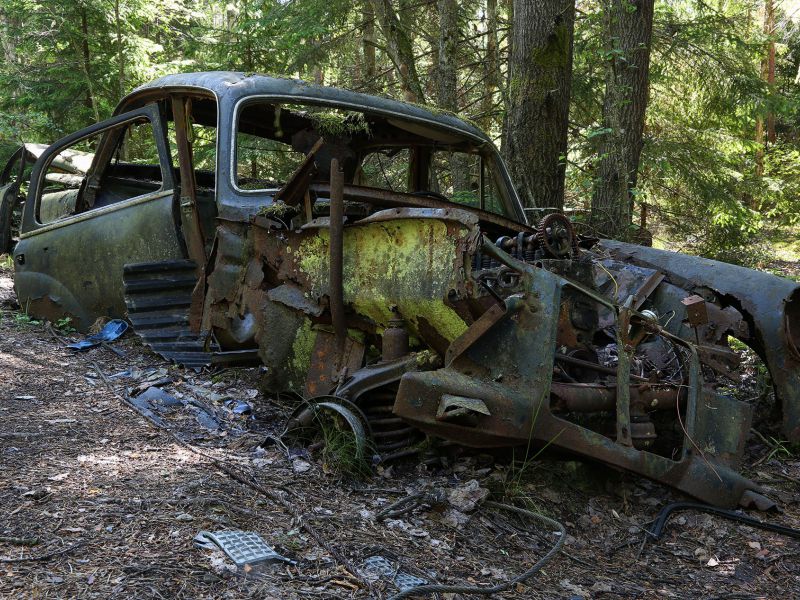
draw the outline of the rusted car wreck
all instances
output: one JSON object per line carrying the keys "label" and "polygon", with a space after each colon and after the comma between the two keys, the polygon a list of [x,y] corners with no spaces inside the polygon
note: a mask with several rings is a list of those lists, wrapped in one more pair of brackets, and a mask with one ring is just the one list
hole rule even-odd
{"label": "rusted car wreck", "polygon": [[[764,504],[757,485],[738,474],[753,407],[724,393],[737,377],[738,355],[727,344],[731,335],[755,350],[769,369],[781,407],[786,437],[800,442],[800,292],[793,282],[749,269],[623,243],[576,237],[568,219],[556,213],[530,224],[498,153],[484,133],[456,117],[386,99],[284,79],[229,73],[168,75],[123,98],[114,117],[61,140],[41,153],[33,168],[14,257],[18,301],[29,313],[53,320],[69,316],[83,330],[100,316],[127,317],[143,340],[163,356],[190,367],[263,362],[267,389],[295,392],[330,409],[371,439],[383,459],[415,453],[426,435],[473,447],[550,445],[666,483],[704,501],[721,506]],[[307,419],[309,408],[300,408],[294,419]]]}

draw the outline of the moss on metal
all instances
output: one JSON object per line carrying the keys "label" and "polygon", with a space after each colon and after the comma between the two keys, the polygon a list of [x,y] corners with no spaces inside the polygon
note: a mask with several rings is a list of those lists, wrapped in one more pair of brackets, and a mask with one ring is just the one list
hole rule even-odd
{"label": "moss on metal", "polygon": [[288,205],[281,201],[277,201],[259,209],[258,215],[270,218],[275,218],[283,220],[283,219],[290,218],[298,212],[296,207]]}
{"label": "moss on metal", "polygon": [[[344,301],[360,314],[369,318],[382,328],[395,316],[392,307],[406,320],[415,334],[419,333],[418,318],[422,317],[444,338],[451,341],[465,331],[467,325],[445,302],[449,292],[456,284],[459,276],[454,265],[459,254],[458,243],[469,231],[464,227],[460,233],[453,233],[444,222],[433,219],[399,219],[392,221],[353,226],[344,230]],[[303,240],[298,251],[300,270],[308,277],[310,294],[317,298],[328,295],[329,257],[329,231],[320,229],[318,234]]]}
{"label": "moss on metal", "polygon": [[290,386],[297,389],[302,389],[306,376],[309,371],[317,333],[312,327],[311,320],[304,318],[301,328],[298,328],[292,346],[292,355],[290,361],[292,376],[289,381]]}
{"label": "moss on metal", "polygon": [[370,129],[363,113],[359,112],[312,111],[306,114],[314,123],[315,128],[320,135],[336,137],[345,136],[361,135],[370,136]]}

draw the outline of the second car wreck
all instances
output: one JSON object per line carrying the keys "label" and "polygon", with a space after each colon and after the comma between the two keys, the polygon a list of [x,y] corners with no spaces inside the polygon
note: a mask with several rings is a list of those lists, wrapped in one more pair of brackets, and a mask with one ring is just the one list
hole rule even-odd
{"label": "second car wreck", "polygon": [[[496,149],[482,132],[459,119],[395,101],[288,80],[229,72],[167,76],[134,92],[122,101],[113,118],[61,140],[43,152],[33,169],[14,256],[18,301],[29,313],[54,320],[68,317],[85,330],[99,317],[128,317],[137,333],[158,353],[187,366],[263,363],[267,390],[292,391],[331,409],[374,445],[383,460],[416,453],[427,435],[470,447],[552,446],[660,481],[716,506],[768,505],[758,486],[738,473],[753,407],[724,393],[737,378],[738,358],[727,338],[739,338],[763,359],[773,380],[788,440],[800,441],[800,291],[794,282],[748,269],[634,245],[576,236],[568,219],[556,213],[530,225]],[[88,169],[65,172],[64,157],[92,155]],[[312,410],[302,405],[293,420],[309,419]]]}

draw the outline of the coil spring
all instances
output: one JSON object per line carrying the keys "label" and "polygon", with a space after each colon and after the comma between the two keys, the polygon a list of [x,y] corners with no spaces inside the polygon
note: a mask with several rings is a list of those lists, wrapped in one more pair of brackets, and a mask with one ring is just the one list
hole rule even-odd
{"label": "coil spring", "polygon": [[372,429],[374,446],[381,462],[385,462],[419,453],[418,443],[424,438],[424,434],[401,419],[393,415],[392,411],[397,391],[397,386],[382,388],[368,393],[363,397],[359,399],[359,405],[369,422]]}

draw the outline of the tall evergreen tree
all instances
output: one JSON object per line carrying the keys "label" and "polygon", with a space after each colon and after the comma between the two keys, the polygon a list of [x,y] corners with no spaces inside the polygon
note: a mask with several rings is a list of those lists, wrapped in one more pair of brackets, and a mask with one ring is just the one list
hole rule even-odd
{"label": "tall evergreen tree", "polygon": [[404,11],[397,11],[390,0],[371,0],[382,32],[386,43],[386,49],[400,79],[405,99],[414,102],[425,102],[425,95],[419,77],[408,23],[401,21]]}
{"label": "tall evergreen tree", "polygon": [[563,207],[567,146],[567,135],[572,67],[573,35],[575,8],[575,0],[513,0],[513,38],[509,66],[510,78],[503,137],[505,144],[503,151],[512,177],[525,204],[530,207]]}
{"label": "tall evergreen tree", "polygon": [[607,61],[606,86],[603,107],[603,129],[599,151],[599,166],[592,201],[592,223],[596,230],[611,237],[628,238],[637,184],[649,90],[649,70],[655,0],[603,0]]}

